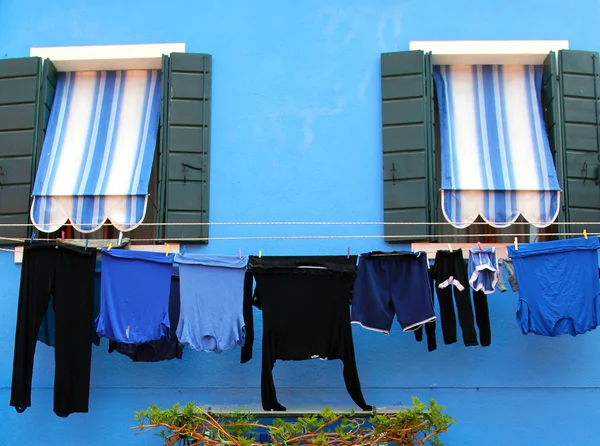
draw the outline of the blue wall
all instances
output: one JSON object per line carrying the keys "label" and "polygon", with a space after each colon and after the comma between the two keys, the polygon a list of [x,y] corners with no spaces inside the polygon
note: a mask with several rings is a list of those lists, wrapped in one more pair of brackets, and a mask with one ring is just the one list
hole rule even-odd
{"label": "blue wall", "polygon": [[[211,184],[211,221],[382,221],[382,206],[379,56],[383,52],[408,49],[409,40],[542,39],[569,39],[571,49],[600,50],[597,20],[600,9],[597,1],[517,0],[486,2],[432,0],[428,2],[381,0],[280,1],[274,0],[212,2],[205,0],[160,2],[153,0],[55,2],[0,0],[0,58],[28,56],[31,46],[186,42],[187,51],[212,53],[214,70],[213,88]],[[553,339],[520,335],[514,317],[518,296],[509,292],[489,297],[493,336],[491,348],[440,345],[433,354],[395,325],[389,337],[355,327],[354,334],[359,371],[366,400],[376,406],[409,404],[411,395],[438,400],[458,422],[443,439],[450,445],[561,444],[591,444],[599,434],[600,333]],[[52,413],[53,351],[42,345],[38,346],[34,374],[33,406],[20,416],[8,405],[20,268],[9,253],[0,253],[0,445],[146,445],[161,444],[149,434],[135,437],[127,428],[134,424],[133,411],[154,403],[164,406],[191,400],[202,405],[258,406],[260,401],[260,347],[249,364],[239,365],[239,350],[217,356],[186,351],[183,360],[156,364],[135,364],[116,354],[108,355],[106,341],[93,351],[90,413],[61,419]],[[277,363],[274,376],[282,403],[291,408],[318,405],[354,407],[343,387],[340,362],[309,361],[302,363]],[[236,255],[239,245],[247,255],[262,250],[265,255],[298,254],[344,254],[349,245],[353,253],[390,248],[379,239],[311,240],[213,241],[200,251]],[[382,226],[288,227],[211,227],[211,236],[343,234],[381,236]]]}

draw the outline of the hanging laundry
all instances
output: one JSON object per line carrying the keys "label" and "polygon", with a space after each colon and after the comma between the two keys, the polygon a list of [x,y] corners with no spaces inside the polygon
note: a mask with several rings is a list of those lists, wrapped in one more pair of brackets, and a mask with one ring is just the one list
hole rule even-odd
{"label": "hanging laundry", "polygon": [[10,405],[16,408],[18,413],[24,412],[31,404],[31,389],[35,347],[41,322],[47,312],[50,295],[54,296],[55,326],[55,363],[54,412],[62,418],[76,412],[88,412],[91,357],[92,333],[89,325],[93,312],[94,288],[94,275],[96,259],[96,250],[92,248],[84,249],[52,243],[33,244],[24,246],[17,318]]}
{"label": "hanging laundry", "polygon": [[445,345],[457,342],[456,319],[453,298],[453,291],[458,313],[458,317],[462,332],[464,346],[474,346],[478,345],[474,324],[474,318],[467,273],[467,269],[461,248],[452,251],[444,250],[437,251],[434,264],[431,271],[435,282],[440,309],[440,316],[444,341]]}
{"label": "hanging laundry", "polygon": [[174,255],[155,252],[133,251],[114,249],[110,250],[102,249],[102,261],[101,310],[96,322],[98,334],[110,340],[132,344],[138,344],[170,337],[169,300],[171,277]]}
{"label": "hanging laundry", "polygon": [[567,334],[574,336],[595,329],[600,318],[600,312],[597,301],[600,293],[600,283],[598,279],[598,256],[597,251],[600,246],[598,237],[590,237],[542,242],[533,244],[519,245],[518,251],[511,246],[507,247],[509,256],[513,262],[519,289],[519,305],[517,313],[517,320],[523,334],[532,333],[552,337]]}
{"label": "hanging laundry", "polygon": [[509,257],[505,259],[498,259],[499,269],[499,281],[502,276],[501,272],[502,268],[506,269],[510,286],[513,292],[518,292],[518,286],[515,274],[513,262]]}
{"label": "hanging laundry", "polygon": [[182,359],[183,347],[177,338],[176,331],[179,319],[180,311],[180,292],[179,271],[177,265],[174,265],[171,280],[169,300],[169,313],[170,329],[171,335],[169,339],[164,338],[139,344],[133,344],[118,342],[110,340],[108,352],[111,353],[115,351],[130,358],[135,362],[155,362],[174,359]]}
{"label": "hanging laundry", "polygon": [[469,249],[468,265],[469,281],[470,286],[476,291],[482,290],[486,294],[491,294],[495,292],[495,287],[498,280],[498,266],[496,256],[495,247],[488,247],[483,249],[477,248],[473,248]]}
{"label": "hanging laundry", "polygon": [[[422,342],[423,338],[423,327],[425,327],[425,331],[427,342],[427,346],[429,353],[437,349],[436,325],[436,320],[432,320],[420,326],[414,331],[415,335],[416,342]],[[431,270],[428,270],[428,274],[431,292],[431,296],[432,306],[434,306],[434,288],[432,272]]]}
{"label": "hanging laundry", "polygon": [[484,347],[491,345],[491,326],[490,322],[487,295],[482,289],[477,291],[473,291],[473,301],[475,312],[475,317],[479,334],[479,341],[481,346]]}
{"label": "hanging laundry", "polygon": [[506,282],[505,284],[504,277],[503,268],[502,264],[501,259],[498,259],[498,279],[496,285],[496,289],[503,293],[507,291]]}
{"label": "hanging laundry", "polygon": [[[38,332],[37,340],[53,348],[55,344],[55,324],[54,299],[51,295],[49,302],[48,308]],[[97,265],[101,262],[97,262],[94,283],[94,306],[92,319],[90,319],[90,325],[92,332],[92,343],[98,347],[100,344],[100,339],[96,331],[95,321],[100,311],[100,292],[101,276]]]}
{"label": "hanging laundry", "polygon": [[[366,404],[361,389],[356,364],[349,313],[349,304],[356,273],[356,256],[306,257],[256,257],[250,256],[247,273],[257,281],[253,298],[252,286],[245,282],[245,314],[249,314],[247,308],[253,305],[263,310],[263,332],[261,390],[262,405],[264,410],[287,410],[277,400],[272,371],[276,360],[339,359],[343,362],[343,375],[348,393],[362,410],[372,410],[371,406]],[[251,359],[251,347],[242,348],[242,363]],[[253,329],[247,331],[247,343],[251,346],[253,339],[249,336]],[[250,317],[246,324],[254,325]]]}
{"label": "hanging laundry", "polygon": [[244,344],[246,334],[243,311],[245,269],[248,262],[248,256],[224,256],[220,255],[178,254],[174,260],[179,264],[181,295],[181,310],[177,333],[179,340],[184,346],[188,345],[195,350],[220,353]]}
{"label": "hanging laundry", "polygon": [[352,305],[351,318],[352,323],[360,325],[365,328],[389,334],[395,315],[403,331],[411,331],[416,329],[424,323],[435,320],[428,269],[428,260],[425,252],[396,252],[390,253],[373,252],[360,255]]}

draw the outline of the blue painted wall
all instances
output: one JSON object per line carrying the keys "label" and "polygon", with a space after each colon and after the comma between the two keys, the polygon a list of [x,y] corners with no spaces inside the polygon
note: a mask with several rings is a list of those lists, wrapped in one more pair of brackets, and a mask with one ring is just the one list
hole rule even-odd
{"label": "blue painted wall", "polygon": [[[426,3],[406,0],[248,1],[156,0],[55,2],[2,0],[0,4],[0,57],[27,57],[31,46],[186,42],[187,51],[212,53],[214,66],[212,123],[211,221],[382,221],[382,209],[379,53],[407,49],[409,40],[538,39],[568,39],[572,49],[600,50],[597,22],[600,6],[596,0],[569,2],[546,0],[486,2],[432,0]],[[515,323],[517,296],[509,292],[490,296],[493,341],[489,349],[442,345],[432,353],[395,325],[389,337],[355,327],[354,334],[359,371],[366,400],[377,406],[409,403],[411,395],[438,400],[458,422],[443,439],[450,445],[561,444],[594,444],[599,433],[600,333],[553,339],[521,335]],[[203,405],[258,406],[260,398],[260,347],[249,364],[239,365],[239,350],[217,356],[186,351],[183,360],[156,364],[132,364],[127,358],[107,353],[107,341],[93,351],[90,413],[60,419],[52,413],[53,350],[39,344],[35,363],[32,407],[20,416],[8,406],[20,269],[9,252],[0,255],[0,445],[159,445],[150,434],[136,437],[130,432],[133,411],[155,403],[164,406],[191,400]],[[340,362],[277,363],[274,374],[281,401],[289,407],[311,404],[354,407],[343,387]],[[344,254],[349,245],[353,253],[390,248],[378,238],[349,240],[270,240],[246,242],[213,241],[201,251],[233,255],[241,245],[247,255],[262,250],[265,255],[300,254]],[[382,226],[288,227],[211,227],[211,236],[252,235],[382,235]]]}

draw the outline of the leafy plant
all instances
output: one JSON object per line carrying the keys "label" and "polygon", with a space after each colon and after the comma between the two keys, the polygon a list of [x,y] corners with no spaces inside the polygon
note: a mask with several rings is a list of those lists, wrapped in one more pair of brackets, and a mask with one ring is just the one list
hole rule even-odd
{"label": "leafy plant", "polygon": [[[191,402],[182,407],[178,402],[172,408],[164,410],[152,404],[148,409],[135,412],[135,418],[139,424],[131,428],[143,433],[152,430],[158,430],[157,436],[162,437],[165,446],[228,445],[240,446],[269,445],[295,446],[299,444],[321,446],[348,446],[355,445],[368,446],[392,444],[399,445],[442,445],[439,435],[447,431],[455,421],[448,415],[443,412],[444,408],[432,399],[428,405],[413,397],[413,407],[394,414],[388,413],[376,414],[366,420],[355,416],[354,412],[336,413],[327,408],[319,414],[302,416],[295,421],[285,421],[279,418],[272,419],[272,425],[260,424],[253,415],[240,410],[229,414],[219,414],[209,413]],[[269,439],[267,443],[256,440],[259,432],[267,432]]]}

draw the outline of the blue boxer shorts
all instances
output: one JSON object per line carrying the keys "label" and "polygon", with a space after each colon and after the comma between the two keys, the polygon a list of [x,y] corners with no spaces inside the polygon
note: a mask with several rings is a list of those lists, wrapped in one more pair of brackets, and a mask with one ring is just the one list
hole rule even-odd
{"label": "blue boxer shorts", "polygon": [[413,331],[423,324],[436,318],[434,311],[428,271],[427,255],[423,252],[414,253],[410,252],[402,253],[378,253],[361,254],[357,270],[357,275],[352,302],[351,319],[352,323],[359,324],[365,328],[389,334],[395,314],[404,331]]}

